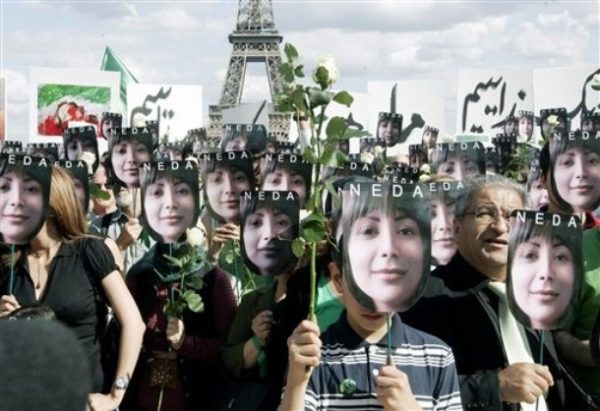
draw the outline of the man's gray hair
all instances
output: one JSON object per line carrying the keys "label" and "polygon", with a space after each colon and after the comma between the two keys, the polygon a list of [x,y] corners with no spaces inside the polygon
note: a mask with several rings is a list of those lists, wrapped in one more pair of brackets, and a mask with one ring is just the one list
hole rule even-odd
{"label": "man's gray hair", "polygon": [[524,187],[520,184],[510,179],[500,175],[482,175],[466,181],[465,187],[464,188],[459,195],[456,204],[455,216],[461,219],[476,200],[475,196],[483,189],[492,189],[496,188],[501,189],[507,189],[512,190],[519,195],[523,203],[525,209],[529,208],[528,197]]}

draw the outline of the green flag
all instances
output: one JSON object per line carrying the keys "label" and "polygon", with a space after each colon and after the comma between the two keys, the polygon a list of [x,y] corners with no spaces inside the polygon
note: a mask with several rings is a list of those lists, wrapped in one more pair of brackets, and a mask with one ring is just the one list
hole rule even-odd
{"label": "green flag", "polygon": [[135,77],[125,65],[117,56],[110,47],[107,46],[104,55],[101,67],[101,70],[117,72],[121,74],[120,81],[120,96],[123,107],[127,107],[127,85],[133,83],[138,83],[138,81]]}

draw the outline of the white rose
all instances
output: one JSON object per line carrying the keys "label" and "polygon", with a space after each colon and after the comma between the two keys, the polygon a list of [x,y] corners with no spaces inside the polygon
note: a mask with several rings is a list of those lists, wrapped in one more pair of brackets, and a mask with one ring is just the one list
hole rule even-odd
{"label": "white rose", "polygon": [[117,195],[116,200],[116,204],[121,208],[125,208],[130,206],[133,202],[133,198],[129,191],[125,189],[126,190],[121,190]]}
{"label": "white rose", "polygon": [[423,174],[431,174],[431,168],[429,164],[423,164],[420,168],[420,172]]}
{"label": "white rose", "polygon": [[376,145],[373,150],[375,155],[382,155],[380,154],[384,153],[384,148],[382,146]]}
{"label": "white rose", "polygon": [[205,238],[201,230],[196,228],[191,228],[186,230],[186,240],[189,245],[193,247],[199,247],[205,244]]}
{"label": "white rose", "polygon": [[430,181],[432,177],[430,175],[426,174],[422,174],[419,178],[419,182],[422,183],[426,183]]}
{"label": "white rose", "polygon": [[556,115],[551,115],[547,117],[547,122],[550,127],[556,127],[556,126],[558,123],[558,116]]}
{"label": "white rose", "polygon": [[84,161],[87,165],[88,171],[88,175],[92,175],[93,173],[93,166],[97,159],[96,155],[92,153],[85,151],[79,156],[79,160],[80,160]]}
{"label": "white rose", "polygon": [[362,152],[360,156],[360,161],[363,163],[368,164],[372,164],[375,159],[375,157],[373,153],[367,152]]}
{"label": "white rose", "polygon": [[314,82],[319,83],[317,76],[317,72],[320,67],[322,67],[326,69],[328,73],[327,82],[327,86],[329,86],[336,82],[339,78],[340,73],[335,63],[333,56],[327,55],[321,57],[317,63],[313,70],[312,77]]}

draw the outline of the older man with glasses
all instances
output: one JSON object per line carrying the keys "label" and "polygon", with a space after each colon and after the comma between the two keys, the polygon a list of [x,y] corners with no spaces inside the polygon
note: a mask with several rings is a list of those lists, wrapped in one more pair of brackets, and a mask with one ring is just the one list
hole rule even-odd
{"label": "older man with glasses", "polygon": [[[506,301],[505,284],[507,269],[510,212],[528,207],[525,190],[515,182],[500,176],[482,176],[469,181],[457,201],[455,226],[458,251],[449,263],[434,270],[424,295],[414,308],[402,315],[402,319],[411,326],[437,336],[446,342],[453,350],[460,379],[462,400],[465,410],[536,410],[540,411],[576,409],[567,404],[562,380],[564,373],[551,343],[552,337],[546,331],[543,358],[541,352],[541,334],[518,324],[510,312]],[[544,365],[539,364],[542,357]]]}

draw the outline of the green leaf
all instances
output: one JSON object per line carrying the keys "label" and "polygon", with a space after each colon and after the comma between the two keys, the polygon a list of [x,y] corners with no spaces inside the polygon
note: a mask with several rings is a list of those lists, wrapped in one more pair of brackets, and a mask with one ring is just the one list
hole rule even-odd
{"label": "green leaf", "polygon": [[307,91],[309,98],[310,103],[313,108],[329,104],[333,96],[333,93],[317,89],[318,88],[310,87],[305,91]]}
{"label": "green leaf", "polygon": [[345,129],[346,129],[346,121],[343,117],[337,116],[332,118],[331,118],[327,125],[326,130],[326,134],[329,139],[336,140],[340,137],[342,137]]}
{"label": "green leaf", "polygon": [[284,52],[289,61],[293,61],[299,57],[299,54],[297,50],[292,44],[288,43],[287,42],[284,46]]}
{"label": "green leaf", "polygon": [[350,107],[354,99],[353,98],[347,91],[341,91],[334,95],[333,100],[339,103],[348,107]]}
{"label": "green leaf", "polygon": [[596,91],[600,91],[600,84],[598,83],[592,83],[591,86],[592,89]]}
{"label": "green leaf", "polygon": [[355,128],[348,128],[344,131],[343,138],[343,139],[347,139],[359,137],[363,137],[370,136],[369,132],[365,130],[359,130]]}
{"label": "green leaf", "polygon": [[303,88],[300,84],[293,92],[291,97],[292,103],[293,103],[295,108],[299,109],[301,111],[307,111],[306,105],[305,102],[305,97]]}
{"label": "green leaf", "polygon": [[176,267],[181,268],[183,267],[183,263],[180,259],[164,254],[166,255],[163,255],[166,260]]}
{"label": "green leaf", "polygon": [[203,311],[204,310],[204,306],[201,298],[197,293],[193,293],[186,296],[186,300],[188,308],[193,312],[198,313]]}
{"label": "green leaf", "polygon": [[305,76],[304,71],[304,66],[302,65],[298,65],[300,66],[295,67],[294,71],[294,75],[299,78],[303,78]]}
{"label": "green leaf", "polygon": [[318,163],[314,152],[312,148],[311,147],[307,147],[303,152],[302,154],[304,160],[314,164]]}
{"label": "green leaf", "polygon": [[343,166],[347,162],[347,158],[345,154],[340,151],[333,145],[331,145],[324,151],[322,157],[321,155],[320,164],[335,168],[339,168]]}
{"label": "green leaf", "polygon": [[313,213],[302,221],[301,228],[301,236],[305,241],[309,243],[313,243],[318,242],[325,238],[327,234],[327,229],[325,223],[325,218],[321,214],[317,213]]}
{"label": "green leaf", "polygon": [[287,62],[281,64],[279,70],[283,77],[285,82],[289,83],[293,83],[295,79],[294,74],[294,68],[292,64],[292,63]]}
{"label": "green leaf", "polygon": [[195,290],[200,290],[203,286],[203,282],[202,278],[196,275],[192,276],[187,277],[186,282],[187,287],[188,287]]}
{"label": "green leaf", "polygon": [[293,240],[292,245],[292,250],[295,256],[300,259],[304,255],[305,247],[305,243],[304,239],[300,238],[297,238]]}
{"label": "green leaf", "polygon": [[332,204],[333,208],[339,208],[341,199],[341,195],[340,194],[335,188],[333,185],[335,178],[330,178],[325,181],[326,188],[330,194],[332,199]]}

